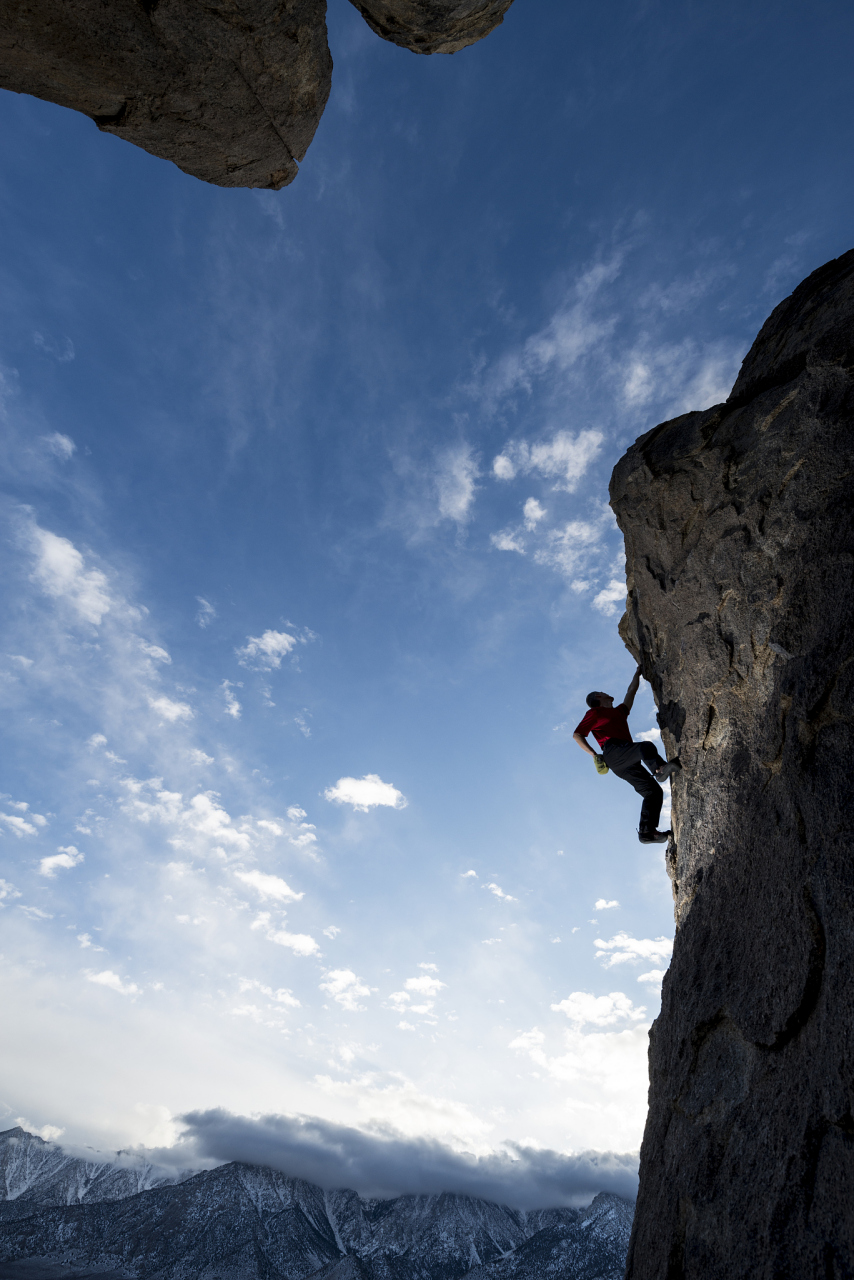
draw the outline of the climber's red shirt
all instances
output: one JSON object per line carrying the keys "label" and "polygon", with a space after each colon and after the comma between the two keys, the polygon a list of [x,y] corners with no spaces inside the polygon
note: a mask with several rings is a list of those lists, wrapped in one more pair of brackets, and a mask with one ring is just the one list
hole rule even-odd
{"label": "climber's red shirt", "polygon": [[612,708],[596,707],[589,709],[575,731],[585,737],[592,732],[601,748],[609,740],[624,742],[633,742],[628,725],[629,710],[623,703]]}

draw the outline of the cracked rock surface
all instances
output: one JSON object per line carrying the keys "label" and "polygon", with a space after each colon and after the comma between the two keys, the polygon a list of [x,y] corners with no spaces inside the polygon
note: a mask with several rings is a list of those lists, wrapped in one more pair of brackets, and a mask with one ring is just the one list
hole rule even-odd
{"label": "cracked rock surface", "polygon": [[684,769],[673,784],[674,841],[667,854],[678,924],[673,959],[663,985],[662,1010],[650,1036],[650,1108],[641,1155],[640,1189],[627,1269],[627,1280],[759,1280],[854,1276],[854,839],[852,697],[854,686],[854,255],[854,250],[818,269],[774,311],[755,340],[727,403],[667,422],[640,438],[614,469],[610,498],[626,540],[629,596],[620,632],[653,684],[667,756],[679,755]]}
{"label": "cracked rock surface", "polygon": [[387,40],[418,53],[453,53],[481,39],[502,22],[513,0],[351,0],[374,31]]}
{"label": "cracked rock surface", "polygon": [[326,36],[324,0],[155,0],[5,0],[0,36],[0,85],[77,110],[91,117],[100,129],[128,140],[201,179],[220,185],[278,189],[292,181],[311,141],[329,95],[332,67]]}
{"label": "cracked rock surface", "polygon": [[[333,66],[326,34],[326,0],[4,0],[0,31],[0,87],[37,97],[87,114],[98,127],[174,163],[186,173],[220,186],[278,189],[292,182],[311,142],[329,96]],[[352,0],[376,33],[417,53],[454,52],[482,38],[501,22],[512,0]]]}

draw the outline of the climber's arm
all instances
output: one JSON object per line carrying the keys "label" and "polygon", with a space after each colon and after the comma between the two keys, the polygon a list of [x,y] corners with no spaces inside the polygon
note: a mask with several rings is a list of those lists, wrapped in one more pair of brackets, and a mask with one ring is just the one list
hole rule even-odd
{"label": "climber's arm", "polygon": [[626,694],[623,700],[623,704],[630,711],[632,707],[636,694],[638,690],[641,677],[641,667],[639,666],[629,686]]}
{"label": "climber's arm", "polygon": [[590,747],[585,737],[577,729],[573,735],[573,739],[581,749],[590,755],[596,757],[597,753]]}

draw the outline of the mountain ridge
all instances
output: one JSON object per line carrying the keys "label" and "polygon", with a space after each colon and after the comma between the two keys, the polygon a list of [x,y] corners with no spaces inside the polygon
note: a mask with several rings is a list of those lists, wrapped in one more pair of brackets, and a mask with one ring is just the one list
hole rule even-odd
{"label": "mountain ridge", "polygon": [[327,1190],[268,1168],[234,1162],[199,1172],[182,1171],[170,1178],[143,1160],[122,1167],[81,1160],[19,1128],[0,1133],[0,1280],[67,1280],[92,1275],[160,1280],[400,1280],[529,1280],[548,1275],[556,1280],[621,1280],[634,1206],[611,1193],[600,1193],[586,1210],[559,1207],[525,1211],[451,1192],[370,1201],[347,1189]]}

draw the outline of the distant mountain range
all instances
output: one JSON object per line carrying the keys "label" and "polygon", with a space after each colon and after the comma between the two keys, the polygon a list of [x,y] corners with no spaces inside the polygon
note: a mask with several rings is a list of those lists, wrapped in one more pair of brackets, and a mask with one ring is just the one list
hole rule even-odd
{"label": "distant mountain range", "polygon": [[0,1133],[0,1280],[271,1280],[462,1280],[622,1280],[634,1205],[612,1194],[600,1193],[586,1210],[559,1208],[523,1212],[462,1194],[408,1195],[389,1200],[368,1200],[349,1190],[326,1191],[306,1181],[253,1165],[230,1163],[208,1171],[166,1178],[145,1162],[128,1165],[89,1162],[66,1155],[60,1147],[16,1128]]}

